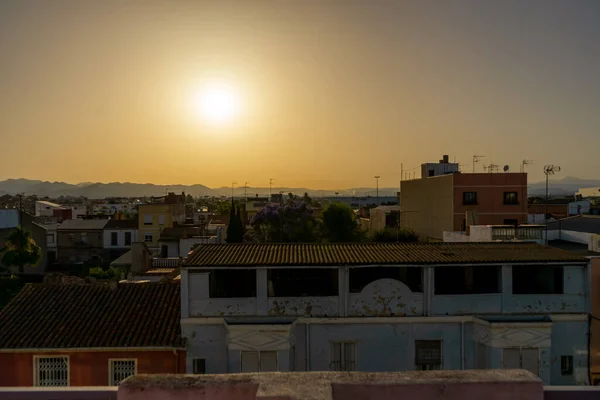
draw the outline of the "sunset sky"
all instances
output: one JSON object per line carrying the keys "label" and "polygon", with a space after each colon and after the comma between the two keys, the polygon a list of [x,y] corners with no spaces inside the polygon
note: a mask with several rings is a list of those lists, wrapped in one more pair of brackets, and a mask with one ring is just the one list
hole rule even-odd
{"label": "sunset sky", "polygon": [[[0,7],[0,179],[24,177],[41,180],[202,184],[213,187],[249,182],[251,186],[268,186],[269,178],[276,178],[277,185],[310,187],[315,189],[374,186],[373,175],[381,175],[380,186],[398,186],[401,162],[406,170],[448,154],[470,172],[473,153],[485,155],[484,163],[509,164],[516,171],[522,159],[536,160],[529,169],[531,181],[541,180],[543,164],[560,164],[564,175],[600,179],[600,0],[499,0],[495,1],[423,0],[241,0],[237,1],[3,0]],[[212,110],[207,102],[224,102]]]}

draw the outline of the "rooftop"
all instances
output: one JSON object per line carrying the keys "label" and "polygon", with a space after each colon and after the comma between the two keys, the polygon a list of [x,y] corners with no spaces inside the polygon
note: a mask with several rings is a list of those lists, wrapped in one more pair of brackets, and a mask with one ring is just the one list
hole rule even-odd
{"label": "rooftop", "polygon": [[137,218],[135,219],[122,220],[116,219],[110,219],[106,225],[105,229],[116,230],[121,230],[119,229],[128,230],[133,230],[138,229],[138,222]]}
{"label": "rooftop", "polygon": [[26,284],[19,294],[0,312],[0,350],[5,349],[68,349],[81,348],[152,347],[182,348],[184,344],[180,332],[180,283],[129,283],[119,284],[115,287],[105,283],[92,284]]}
{"label": "rooftop", "polygon": [[383,265],[428,264],[495,263],[509,262],[522,263],[557,262],[586,262],[586,259],[566,251],[531,243],[461,243],[365,243],[343,244],[209,244],[196,246],[182,266],[212,267],[217,266],[302,266],[347,265]]}
{"label": "rooftop", "polygon": [[600,216],[584,215],[579,215],[577,216],[569,217],[548,223],[548,230],[563,230],[579,232],[596,234],[600,234]]}
{"label": "rooftop", "polygon": [[178,226],[171,228],[164,228],[160,235],[159,241],[179,241],[180,239],[187,238],[204,235],[205,231],[204,227],[194,226]]}
{"label": "rooftop", "polygon": [[110,219],[73,219],[71,220],[66,220],[59,225],[57,229],[60,230],[101,230],[105,228]]}

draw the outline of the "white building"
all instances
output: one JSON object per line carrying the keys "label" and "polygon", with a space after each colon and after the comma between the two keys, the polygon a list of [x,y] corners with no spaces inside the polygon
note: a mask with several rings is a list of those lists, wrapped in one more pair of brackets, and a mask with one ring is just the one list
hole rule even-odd
{"label": "white building", "polygon": [[35,213],[36,217],[41,217],[39,216],[47,217],[51,217],[54,215],[53,213],[55,209],[60,209],[64,208],[61,205],[47,201],[36,201],[35,204]]}
{"label": "white building", "polygon": [[544,240],[543,232],[545,227],[544,225],[523,225],[519,226],[501,225],[471,225],[468,232],[455,232],[443,231],[443,241],[446,242],[534,242],[539,244],[543,244]]}
{"label": "white building", "polygon": [[0,229],[11,228],[18,226],[19,215],[18,210],[14,209],[0,209]]}

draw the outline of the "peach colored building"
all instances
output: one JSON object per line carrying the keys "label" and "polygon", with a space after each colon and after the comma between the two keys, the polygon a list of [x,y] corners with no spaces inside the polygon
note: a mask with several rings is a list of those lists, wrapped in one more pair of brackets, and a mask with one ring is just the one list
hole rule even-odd
{"label": "peach colored building", "polygon": [[[413,230],[419,234],[422,240],[442,240],[444,231],[465,231],[469,224],[488,225],[513,225],[527,222],[527,200],[526,196],[527,174],[523,173],[478,173],[470,174],[455,173],[401,182],[402,190],[400,196],[402,225]],[[473,215],[473,221],[467,222],[467,212]]]}

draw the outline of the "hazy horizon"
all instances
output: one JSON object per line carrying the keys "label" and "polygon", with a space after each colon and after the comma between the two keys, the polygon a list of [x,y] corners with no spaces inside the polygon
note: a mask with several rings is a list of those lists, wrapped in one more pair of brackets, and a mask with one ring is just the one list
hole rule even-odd
{"label": "hazy horizon", "polygon": [[[535,160],[527,169],[531,183],[543,180],[543,164],[558,164],[564,170],[553,179],[569,176],[593,179],[600,166],[595,150],[599,147],[600,106],[600,23],[600,2],[592,0],[507,0],[491,2],[472,0],[364,0],[296,1],[108,0],[97,2],[71,0],[35,1],[0,1],[0,135],[3,151],[0,180],[13,177],[70,182],[177,182],[221,188],[236,180],[239,186],[268,187],[269,178],[276,178],[273,187],[338,188],[375,187],[374,175],[380,175],[379,187],[398,187],[401,165],[412,171],[423,162],[436,162],[446,153],[470,173],[473,153],[487,156],[476,168],[482,173],[484,164],[510,165],[517,172],[523,159]],[[215,109],[205,107],[207,90],[210,102],[225,103]]]}

